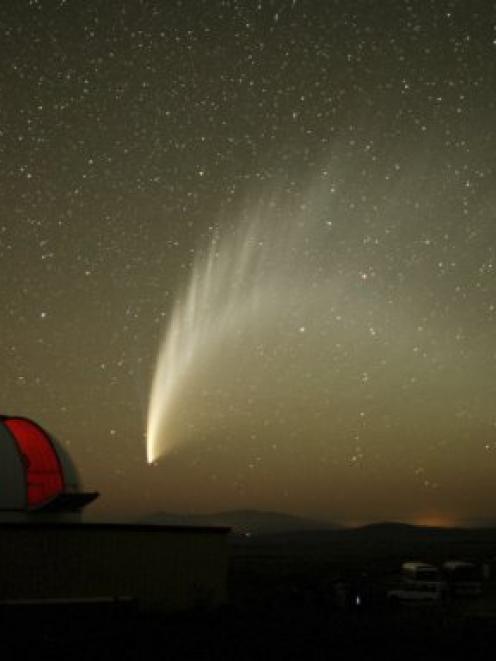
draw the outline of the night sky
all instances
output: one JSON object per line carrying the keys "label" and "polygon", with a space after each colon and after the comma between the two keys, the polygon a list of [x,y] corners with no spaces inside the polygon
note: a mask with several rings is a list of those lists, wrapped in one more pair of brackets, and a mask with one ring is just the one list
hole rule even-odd
{"label": "night sky", "polygon": [[[78,465],[85,485],[103,493],[92,513],[104,516],[134,516],[153,511],[200,512],[244,508],[272,509],[346,522],[393,519],[423,522],[479,522],[495,519],[496,437],[496,11],[493,2],[477,0],[169,0],[18,0],[0,3],[1,66],[0,71],[0,290],[3,302],[0,344],[2,412],[35,418],[66,445]],[[147,466],[145,440],[150,389],[161,339],[174,322],[178,329],[177,362],[194,336],[194,351],[181,376],[170,423],[164,425],[157,465]]]}

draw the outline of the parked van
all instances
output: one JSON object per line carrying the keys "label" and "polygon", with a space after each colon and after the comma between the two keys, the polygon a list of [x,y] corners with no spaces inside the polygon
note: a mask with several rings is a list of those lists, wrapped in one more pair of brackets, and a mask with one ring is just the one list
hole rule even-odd
{"label": "parked van", "polygon": [[402,581],[406,583],[413,583],[418,586],[436,587],[444,581],[441,573],[438,568],[430,564],[422,562],[410,562],[412,561],[403,563],[401,570]]}
{"label": "parked van", "polygon": [[404,562],[401,568],[401,583],[399,587],[388,592],[387,597],[390,603],[398,602],[407,604],[440,602],[445,596],[445,583],[440,571],[434,566],[423,562]]}
{"label": "parked van", "polygon": [[388,591],[387,598],[390,604],[396,603],[405,604],[418,604],[439,603],[444,597],[444,590],[442,584],[435,585],[433,584],[429,586],[425,585],[416,585],[413,583],[405,583],[399,587]]}

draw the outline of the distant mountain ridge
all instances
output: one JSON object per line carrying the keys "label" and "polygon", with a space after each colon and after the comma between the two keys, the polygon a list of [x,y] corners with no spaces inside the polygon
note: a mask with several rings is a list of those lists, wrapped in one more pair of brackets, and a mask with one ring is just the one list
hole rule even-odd
{"label": "distant mountain ridge", "polygon": [[496,527],[466,528],[454,528],[419,526],[409,523],[391,521],[379,522],[350,527],[327,521],[318,520],[279,512],[251,510],[234,510],[230,511],[202,514],[180,514],[160,511],[140,518],[136,523],[159,525],[213,527],[217,526],[231,528],[233,534],[244,538],[253,537],[269,542],[282,543],[323,543],[327,541],[340,539],[361,540],[365,543],[373,540],[383,543],[402,540],[430,538],[434,535],[440,538],[454,538],[461,535],[476,538],[490,531],[496,532]]}
{"label": "distant mountain ridge", "polygon": [[207,514],[177,514],[165,512],[158,512],[140,519],[141,523],[164,525],[217,526],[230,527],[235,534],[250,535],[257,535],[324,530],[334,530],[340,527],[332,523],[277,512],[250,510],[237,510]]}

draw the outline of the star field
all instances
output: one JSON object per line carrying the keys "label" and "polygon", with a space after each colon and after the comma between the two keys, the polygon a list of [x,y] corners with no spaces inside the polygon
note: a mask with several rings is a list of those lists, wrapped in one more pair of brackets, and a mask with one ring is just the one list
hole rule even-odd
{"label": "star field", "polygon": [[[202,511],[255,507],[316,515],[344,521],[382,519],[476,521],[494,518],[492,491],[496,467],[495,367],[496,273],[496,138],[496,11],[490,1],[253,0],[80,2],[21,0],[0,5],[2,64],[0,72],[0,285],[4,303],[0,350],[3,413],[30,415],[66,443],[88,485],[103,492],[95,512],[127,515],[153,510]],[[261,216],[259,273],[276,284],[278,320],[260,331],[255,320],[237,328],[238,340],[226,336],[223,355],[214,354],[185,390],[175,424],[180,442],[156,467],[145,466],[145,434],[148,399],[158,348],[178,300],[184,299],[195,268],[202,265],[214,239],[227,264],[254,213]],[[291,261],[283,255],[281,236],[299,226]],[[233,295],[225,283],[219,286],[219,299]]]}

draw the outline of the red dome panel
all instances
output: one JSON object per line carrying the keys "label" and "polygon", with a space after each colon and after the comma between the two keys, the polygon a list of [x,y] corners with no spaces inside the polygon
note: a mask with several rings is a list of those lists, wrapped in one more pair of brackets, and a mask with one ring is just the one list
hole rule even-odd
{"label": "red dome panel", "polygon": [[49,437],[40,427],[31,421],[23,418],[4,418],[3,422],[7,426],[17,443],[26,466],[27,482],[27,492],[28,508],[34,508],[39,507],[53,499],[64,490],[64,481],[60,462]]}

